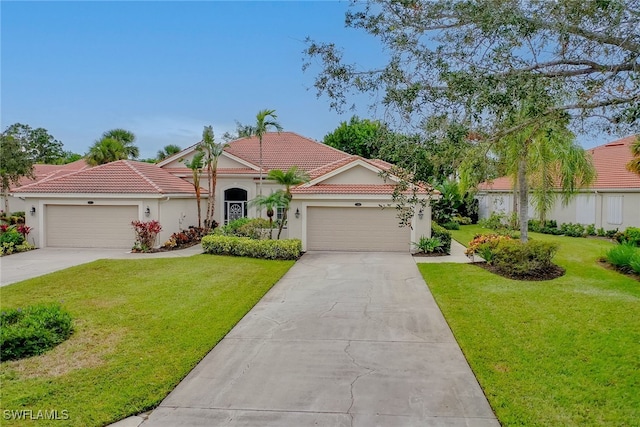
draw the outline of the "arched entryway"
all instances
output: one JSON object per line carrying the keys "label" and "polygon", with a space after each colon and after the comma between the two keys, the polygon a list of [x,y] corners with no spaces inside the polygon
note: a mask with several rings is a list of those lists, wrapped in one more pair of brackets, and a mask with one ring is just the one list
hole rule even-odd
{"label": "arched entryway", "polygon": [[247,215],[247,198],[248,194],[246,190],[239,188],[231,188],[224,191],[224,220],[225,224],[231,221],[248,216]]}

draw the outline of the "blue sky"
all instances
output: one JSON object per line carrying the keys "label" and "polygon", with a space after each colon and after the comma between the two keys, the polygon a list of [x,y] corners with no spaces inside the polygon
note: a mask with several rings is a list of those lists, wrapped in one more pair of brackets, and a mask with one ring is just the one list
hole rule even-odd
{"label": "blue sky", "polygon": [[[2,129],[15,122],[46,128],[52,135],[63,142],[66,150],[82,153],[106,130],[121,127],[135,132],[142,157],[153,157],[157,150],[170,143],[186,147],[198,141],[204,125],[213,125],[216,136],[235,129],[234,119],[247,124],[254,122],[257,111],[266,108],[276,109],[279,120],[285,129],[319,140],[354,113],[340,115],[331,111],[325,98],[318,99],[312,87],[314,72],[302,72],[304,40],[307,36],[321,41],[334,41],[346,49],[350,60],[372,62],[380,55],[376,41],[354,30],[344,28],[344,13],[349,4],[343,1],[217,2],[213,1],[191,2],[41,2],[1,1],[1,100],[0,123]],[[367,106],[363,103],[356,112],[362,117],[367,117]]]}

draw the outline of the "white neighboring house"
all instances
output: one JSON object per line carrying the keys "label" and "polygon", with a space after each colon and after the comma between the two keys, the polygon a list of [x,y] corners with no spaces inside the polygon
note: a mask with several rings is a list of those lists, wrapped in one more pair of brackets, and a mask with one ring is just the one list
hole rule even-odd
{"label": "white neighboring house", "polygon": [[[191,160],[196,152],[196,144],[154,165],[126,159],[29,184],[14,190],[14,196],[23,198],[28,206],[36,207],[33,215],[27,214],[27,225],[34,227],[30,236],[37,246],[131,248],[133,241],[132,220],[158,220],[163,228],[159,243],[164,242],[173,233],[197,224],[197,211],[191,170],[184,166],[184,160]],[[286,170],[295,165],[310,175],[311,181],[292,190],[293,197],[286,231],[282,237],[301,238],[304,250],[387,251],[409,252],[413,250],[411,243],[431,234],[431,207],[415,212],[411,228],[399,226],[395,208],[380,209],[380,205],[391,203],[394,177],[384,180],[379,174],[392,166],[388,163],[354,156],[291,132],[266,133],[263,138],[263,177],[272,169]],[[256,136],[232,141],[219,158],[214,218],[220,225],[237,218],[258,216],[258,210],[247,203],[259,194],[259,144]],[[281,188],[278,184],[263,178],[262,192],[266,195]],[[204,170],[200,182],[202,188],[202,213],[206,211],[206,174]],[[429,199],[429,189],[422,189],[419,196]]]}
{"label": "white neighboring house", "polygon": [[[640,227],[640,176],[627,170],[625,166],[632,158],[630,146],[636,140],[634,135],[587,150],[592,157],[598,177],[590,187],[580,190],[577,196],[573,198],[567,206],[563,206],[559,195],[553,208],[546,218],[556,220],[558,224],[567,223],[595,224],[596,228],[603,228],[607,230],[618,229],[623,230],[628,227]],[[477,196],[479,203],[479,218],[487,218],[494,212],[513,213],[513,185],[510,177],[502,177],[490,182],[481,184]],[[530,218],[537,218],[536,210],[530,204],[529,209]]]}

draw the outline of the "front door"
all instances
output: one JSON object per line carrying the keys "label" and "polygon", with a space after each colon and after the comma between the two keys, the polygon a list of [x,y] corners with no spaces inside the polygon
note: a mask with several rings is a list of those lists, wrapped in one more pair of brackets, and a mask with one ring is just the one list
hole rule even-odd
{"label": "front door", "polygon": [[224,191],[225,202],[225,224],[230,222],[247,216],[247,191],[239,188],[232,188]]}

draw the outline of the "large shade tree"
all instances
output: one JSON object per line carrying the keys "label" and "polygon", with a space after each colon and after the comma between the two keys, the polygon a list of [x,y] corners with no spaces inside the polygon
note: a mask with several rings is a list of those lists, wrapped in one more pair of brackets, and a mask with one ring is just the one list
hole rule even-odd
{"label": "large shade tree", "polygon": [[2,195],[6,212],[10,212],[9,200],[8,195],[11,186],[17,184],[24,177],[34,177],[33,166],[33,159],[18,138],[10,134],[3,132],[0,136],[0,182]]}
{"label": "large shade tree", "polygon": [[24,150],[34,163],[55,164],[64,159],[67,153],[63,149],[63,144],[49,133],[46,129],[40,127],[35,129],[28,125],[19,123],[14,123],[4,130],[3,134],[11,136],[20,143]]}
{"label": "large shade tree", "polygon": [[[385,54],[371,64],[351,63],[344,58],[344,52],[332,42],[308,41],[306,68],[314,66],[319,58],[321,64],[314,82],[319,95],[328,95],[333,109],[341,110],[348,105],[350,93],[361,92],[372,94],[406,122],[419,126],[423,119],[444,115],[464,121],[473,127],[483,129],[496,140],[507,133],[515,132],[536,122],[542,123],[562,112],[568,113],[574,129],[581,129],[584,124],[598,124],[609,130],[627,131],[637,129],[640,107],[640,0],[617,0],[578,2],[573,0],[504,0],[498,1],[434,0],[373,0],[365,2],[354,1],[346,16],[346,25],[378,39]],[[556,101],[520,123],[507,127],[501,126],[505,116],[513,115],[534,85],[546,88]]]}

